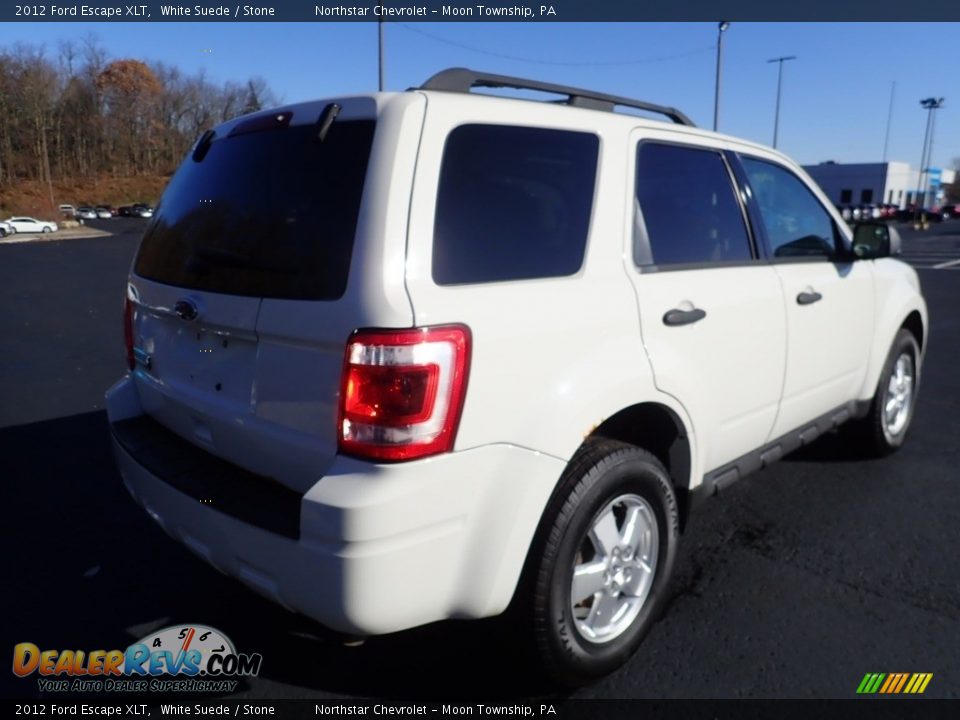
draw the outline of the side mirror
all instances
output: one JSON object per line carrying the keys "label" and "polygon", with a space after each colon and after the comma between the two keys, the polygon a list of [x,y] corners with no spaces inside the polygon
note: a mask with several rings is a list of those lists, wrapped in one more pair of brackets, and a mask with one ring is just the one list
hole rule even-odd
{"label": "side mirror", "polygon": [[854,227],[854,235],[852,249],[855,256],[859,259],[872,259],[896,256],[901,253],[901,239],[896,229],[883,223],[857,223]]}

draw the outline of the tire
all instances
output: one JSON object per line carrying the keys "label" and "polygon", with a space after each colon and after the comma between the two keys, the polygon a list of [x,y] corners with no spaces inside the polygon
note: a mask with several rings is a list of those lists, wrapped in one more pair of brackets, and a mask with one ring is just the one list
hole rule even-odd
{"label": "tire", "polygon": [[42,231],[44,234],[49,233],[52,231],[51,227],[49,226],[43,226]]}
{"label": "tire", "polygon": [[858,428],[862,449],[871,456],[880,457],[893,453],[902,446],[914,414],[919,379],[920,359],[919,345],[911,332],[902,328],[896,335],[885,363],[867,415],[861,420]]}
{"label": "tire", "polygon": [[[650,453],[626,443],[601,438],[588,440],[571,461],[543,517],[527,566],[533,577],[531,603],[535,650],[549,678],[566,686],[578,686],[609,673],[627,662],[659,615],[674,565],[679,533],[679,514],[675,495],[669,476],[660,462]],[[635,532],[628,536],[627,532],[631,517]]]}

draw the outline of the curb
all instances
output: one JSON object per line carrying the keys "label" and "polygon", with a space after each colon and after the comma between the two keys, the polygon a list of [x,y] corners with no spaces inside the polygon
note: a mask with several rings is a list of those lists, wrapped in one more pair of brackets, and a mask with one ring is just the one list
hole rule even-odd
{"label": "curb", "polygon": [[110,236],[114,234],[106,231],[99,230],[92,228],[78,228],[74,229],[59,230],[51,233],[17,233],[0,238],[0,245],[33,242],[49,242],[53,241],[92,238]]}

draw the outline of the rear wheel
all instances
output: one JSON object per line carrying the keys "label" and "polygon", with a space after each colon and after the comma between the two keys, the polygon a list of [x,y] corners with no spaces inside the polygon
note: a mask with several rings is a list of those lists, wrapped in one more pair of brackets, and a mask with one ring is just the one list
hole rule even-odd
{"label": "rear wheel", "polygon": [[882,456],[892,453],[902,446],[913,416],[918,384],[920,351],[918,343],[910,331],[902,328],[896,336],[881,374],[868,414],[860,423],[863,448],[872,455]]}
{"label": "rear wheel", "polygon": [[568,685],[577,685],[611,672],[628,660],[657,618],[673,567],[678,539],[679,519],[675,495],[667,472],[653,455],[634,446],[613,440],[597,439],[588,441],[574,457],[545,515],[536,546],[535,579],[532,603],[536,648],[545,669],[556,680]]}

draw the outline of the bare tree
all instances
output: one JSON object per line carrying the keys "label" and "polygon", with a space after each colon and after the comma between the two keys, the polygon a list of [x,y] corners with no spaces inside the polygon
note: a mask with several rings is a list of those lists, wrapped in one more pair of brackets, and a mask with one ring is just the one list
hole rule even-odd
{"label": "bare tree", "polygon": [[213,83],[201,72],[187,76],[178,68],[160,63],[148,64],[136,59],[110,59],[94,34],[59,42],[56,54],[49,57],[43,47],[18,44],[0,51],[0,189],[19,181],[39,181],[45,185],[50,204],[54,204],[54,182],[101,175],[168,174],[175,169],[198,135],[216,123],[276,103],[276,99],[264,80],[256,76],[243,83]]}

